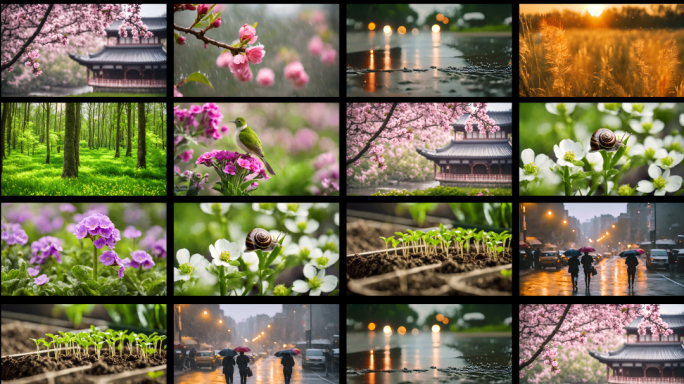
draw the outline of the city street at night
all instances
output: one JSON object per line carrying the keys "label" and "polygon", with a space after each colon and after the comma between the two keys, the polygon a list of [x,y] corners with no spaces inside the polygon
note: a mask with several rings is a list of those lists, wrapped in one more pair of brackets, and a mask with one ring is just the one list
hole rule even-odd
{"label": "city street at night", "polygon": [[[247,384],[280,384],[285,382],[280,358],[272,356],[259,359],[254,363],[249,365],[255,375],[247,380]],[[196,384],[200,383],[209,384],[226,384],[225,376],[220,366],[215,370],[208,368],[190,370],[183,372],[176,372],[174,376],[174,383],[179,384]],[[337,384],[339,381],[339,376],[333,376],[325,377],[325,370],[303,370],[301,366],[301,358],[296,358],[291,379],[290,384],[318,384],[333,383]],[[235,368],[233,378],[233,383],[240,384],[240,379],[239,371]]]}
{"label": "city street at night", "polygon": [[[684,296],[684,203],[570,203],[555,202],[551,203],[519,203],[519,239],[518,243],[519,293],[522,296]],[[573,290],[571,272],[578,275],[577,289]],[[585,286],[585,271],[591,274],[589,289]],[[629,286],[628,276],[632,277],[634,284]]]}
{"label": "city street at night", "polygon": [[578,280],[578,289],[573,292],[571,278],[566,265],[558,271],[552,268],[535,270],[519,271],[520,296],[638,296],[679,296],[684,295],[684,275],[679,274],[674,278],[669,278],[669,272],[664,269],[647,270],[644,258],[640,258],[635,277],[635,287],[631,292],[628,288],[627,275],[627,268],[624,257],[615,256],[603,260],[596,265],[598,274],[592,277],[589,290],[585,289],[584,275],[580,266],[580,272]]}

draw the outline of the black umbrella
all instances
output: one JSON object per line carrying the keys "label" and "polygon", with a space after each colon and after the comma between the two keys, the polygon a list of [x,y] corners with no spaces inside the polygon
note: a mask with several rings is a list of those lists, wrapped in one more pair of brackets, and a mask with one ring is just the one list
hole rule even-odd
{"label": "black umbrella", "polygon": [[639,257],[639,252],[635,250],[626,250],[628,251],[624,251],[618,255],[621,257],[625,257],[632,256]]}
{"label": "black umbrella", "polygon": [[219,355],[224,357],[231,356],[236,356],[238,353],[231,349],[227,348],[222,350],[219,352]]}
{"label": "black umbrella", "polygon": [[564,252],[565,257],[566,256],[581,256],[581,252],[575,249],[570,249]]}
{"label": "black umbrella", "polygon": [[278,357],[282,357],[288,354],[293,356],[296,355],[295,352],[289,349],[287,349],[285,350],[279,351],[274,354],[274,356]]}

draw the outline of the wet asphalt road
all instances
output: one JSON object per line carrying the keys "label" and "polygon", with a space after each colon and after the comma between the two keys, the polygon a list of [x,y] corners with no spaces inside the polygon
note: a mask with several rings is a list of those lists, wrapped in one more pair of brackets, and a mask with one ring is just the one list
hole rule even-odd
{"label": "wet asphalt road", "polygon": [[[280,363],[280,359],[276,357],[268,357],[257,360],[254,364],[249,365],[255,375],[247,379],[247,384],[284,384],[283,367]],[[225,384],[226,380],[221,365],[214,371],[209,368],[199,369],[185,373],[174,372],[174,384]],[[291,379],[290,384],[324,384],[333,383],[337,384],[339,380],[338,376],[325,377],[325,371],[321,370],[306,371],[301,368],[301,358],[296,358]],[[234,384],[240,384],[240,376],[237,366],[234,371],[233,380]]]}
{"label": "wet asphalt road", "polygon": [[664,269],[646,269],[646,258],[639,258],[635,280],[634,290],[628,290],[627,273],[627,267],[624,263],[625,259],[616,256],[602,260],[596,266],[598,274],[592,277],[589,290],[585,288],[584,274],[581,265],[578,283],[578,289],[573,293],[571,275],[567,272],[568,267],[564,266],[558,271],[552,268],[536,270],[519,270],[520,296],[526,296],[660,296],[684,296],[684,275],[678,274],[673,278],[669,278],[669,271]]}

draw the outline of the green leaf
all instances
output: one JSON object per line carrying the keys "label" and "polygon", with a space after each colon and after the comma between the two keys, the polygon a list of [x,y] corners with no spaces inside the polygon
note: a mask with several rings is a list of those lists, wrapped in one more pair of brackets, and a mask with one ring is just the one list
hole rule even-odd
{"label": "green leaf", "polygon": [[240,266],[240,262],[237,260],[229,260],[228,263],[232,266]]}
{"label": "green leaf", "polygon": [[619,170],[615,169],[612,169],[607,172],[608,177],[611,178],[618,174]]}
{"label": "green leaf", "polygon": [[178,33],[174,32],[174,39],[177,40],[179,36]]}
{"label": "green leaf", "polygon": [[99,290],[99,284],[94,280],[88,280],[87,283],[88,287],[93,290]]}
{"label": "green leaf", "polygon": [[270,275],[275,271],[271,269],[266,269],[262,271],[262,277],[265,277]]}
{"label": "green leaf", "polygon": [[216,4],[213,4],[209,9],[207,13],[208,14],[212,14],[212,11]]}
{"label": "green leaf", "polygon": [[208,148],[208,145],[203,142],[197,142],[198,145],[203,147]]}
{"label": "green leaf", "polygon": [[253,25],[253,26],[256,30],[257,24],[257,23],[256,21]]}
{"label": "green leaf", "polygon": [[204,74],[197,72],[193,72],[193,73],[189,75],[186,79],[187,82],[193,81],[202,83],[207,85],[211,88],[213,89],[212,85]]}
{"label": "green leaf", "polygon": [[504,270],[500,271],[501,274],[506,277],[512,276],[512,270]]}
{"label": "green leaf", "polygon": [[148,376],[153,379],[157,378],[165,374],[165,372],[164,370],[160,370],[158,371],[148,372]]}
{"label": "green leaf", "polygon": [[72,272],[74,276],[80,280],[80,281],[85,283],[86,282],[92,278],[92,268],[81,265],[77,265],[72,268]]}
{"label": "green leaf", "polygon": [[334,290],[330,292],[328,296],[333,296],[339,293],[339,288],[338,290]]}
{"label": "green leaf", "polygon": [[18,277],[20,271],[16,269],[13,270],[12,270],[4,277],[2,278],[3,282],[7,280],[11,280],[17,278],[17,275]]}
{"label": "green leaf", "polygon": [[206,18],[204,19],[196,24],[195,24],[194,28],[204,29],[205,28],[210,25],[209,20]]}

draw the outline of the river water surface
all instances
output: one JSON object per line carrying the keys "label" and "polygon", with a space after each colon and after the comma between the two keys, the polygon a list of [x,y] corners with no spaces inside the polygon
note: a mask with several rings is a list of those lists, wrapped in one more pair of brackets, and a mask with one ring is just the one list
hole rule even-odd
{"label": "river water surface", "polygon": [[[512,72],[508,70],[492,70],[496,68],[510,67],[512,52],[512,38],[510,33],[489,33],[423,32],[415,36],[409,33],[403,35],[395,34],[389,36],[372,31],[347,33],[347,66],[357,70],[364,69],[385,70],[428,69],[428,72],[375,72],[360,74],[347,74],[347,96],[448,96],[452,97],[479,96],[510,97],[512,93]],[[461,73],[448,73],[437,70],[449,67],[461,68],[468,67],[468,71]]]}

